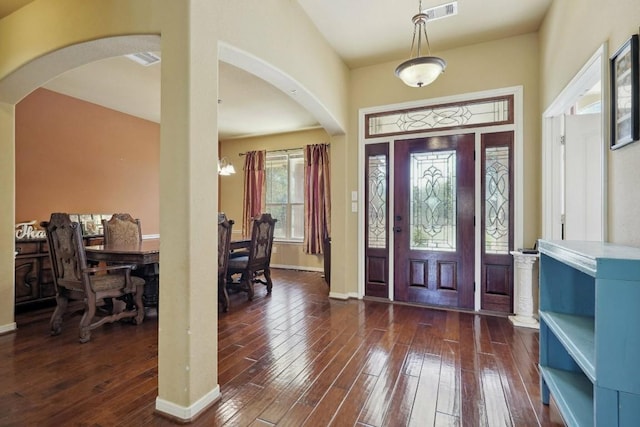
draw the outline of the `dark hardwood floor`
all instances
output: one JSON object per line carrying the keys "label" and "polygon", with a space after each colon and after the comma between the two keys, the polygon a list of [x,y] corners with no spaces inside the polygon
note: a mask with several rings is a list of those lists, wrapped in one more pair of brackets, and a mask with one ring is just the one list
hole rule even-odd
{"label": "dark hardwood floor", "polygon": [[[245,294],[231,295],[231,311],[219,314],[219,382],[222,398],[191,423],[195,426],[328,426],[452,426],[559,426],[556,413],[539,402],[538,331],[513,327],[506,318],[358,300],[340,301],[328,299],[328,289],[319,273],[275,270],[273,296],[266,296],[264,288],[257,285],[255,301],[247,303]],[[149,318],[139,327],[122,323],[107,325],[94,331],[90,344],[77,343],[77,317],[66,320],[61,337],[49,337],[48,324],[51,308],[17,314],[18,331],[0,336],[0,426],[169,426],[178,424],[153,412],[157,393],[157,319]]]}

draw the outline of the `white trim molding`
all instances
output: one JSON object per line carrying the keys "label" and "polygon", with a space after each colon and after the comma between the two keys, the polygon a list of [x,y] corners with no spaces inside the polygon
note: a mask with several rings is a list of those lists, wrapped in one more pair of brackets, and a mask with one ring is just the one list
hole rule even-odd
{"label": "white trim molding", "polygon": [[546,109],[542,115],[542,219],[542,239],[562,239],[562,226],[560,218],[562,211],[562,199],[558,183],[561,178],[560,164],[561,160],[560,140],[565,112],[578,101],[582,95],[600,81],[601,99],[601,128],[603,145],[600,152],[601,160],[600,170],[594,172],[600,174],[602,204],[601,216],[602,220],[601,229],[602,240],[607,242],[607,211],[608,187],[607,178],[608,174],[607,165],[609,127],[608,123],[609,111],[609,103],[605,101],[609,99],[608,76],[608,45],[605,41],[594,53],[583,66]]}
{"label": "white trim molding", "polygon": [[323,273],[324,269],[321,267],[317,267],[299,266],[293,265],[275,264],[271,263],[270,266],[272,268],[290,270],[296,270],[305,271],[318,272]]}
{"label": "white trim molding", "polygon": [[347,293],[330,292],[329,294],[329,298],[343,300],[348,300],[349,298],[349,294]]}
{"label": "white trim molding", "polygon": [[218,384],[216,387],[201,398],[188,407],[185,407],[163,399],[159,397],[156,398],[156,411],[169,415],[175,419],[188,422],[192,420],[202,411],[207,408],[221,397],[220,388]]}
{"label": "white trim molding", "polygon": [[17,326],[15,322],[10,323],[5,325],[0,325],[0,335],[6,333],[15,331],[17,328]]}

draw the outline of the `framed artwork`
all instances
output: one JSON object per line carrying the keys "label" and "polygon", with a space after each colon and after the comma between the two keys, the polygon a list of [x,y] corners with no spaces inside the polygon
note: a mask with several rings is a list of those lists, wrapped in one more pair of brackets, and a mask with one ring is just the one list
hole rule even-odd
{"label": "framed artwork", "polygon": [[638,35],[634,35],[626,41],[610,59],[610,70],[611,86],[610,90],[611,104],[611,149],[617,149],[639,139],[639,78],[638,69],[639,65],[638,48]]}

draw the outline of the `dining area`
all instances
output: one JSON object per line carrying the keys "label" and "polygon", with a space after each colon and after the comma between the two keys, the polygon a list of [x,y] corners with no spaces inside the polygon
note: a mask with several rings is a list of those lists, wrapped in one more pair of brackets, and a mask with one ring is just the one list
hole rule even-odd
{"label": "dining area", "polygon": [[[82,310],[83,314],[80,323],[79,341],[86,344],[91,338],[91,331],[106,323],[127,320],[134,324],[141,325],[146,317],[158,317],[160,298],[160,256],[161,242],[159,237],[143,238],[141,221],[128,213],[114,213],[107,218],[102,217],[99,229],[103,235],[94,235],[91,241],[87,240],[85,224],[74,221],[78,216],[62,213],[52,213],[49,221],[39,223],[46,240],[56,303],[50,322],[51,335],[60,335],[65,314],[72,310]],[[218,253],[217,278],[211,277],[205,280],[217,288],[220,312],[225,313],[230,309],[229,293],[246,293],[248,302],[254,299],[254,284],[265,285],[267,296],[271,294],[273,285],[270,265],[276,220],[267,212],[252,219],[251,235],[246,238],[232,239],[232,232],[234,221],[227,218],[224,213],[218,213]]]}

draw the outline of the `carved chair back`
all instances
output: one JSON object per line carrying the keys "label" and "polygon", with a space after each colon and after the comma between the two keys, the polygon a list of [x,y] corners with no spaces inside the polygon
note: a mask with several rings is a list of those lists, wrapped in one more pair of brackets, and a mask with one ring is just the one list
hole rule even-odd
{"label": "carved chair back", "polygon": [[[243,254],[230,260],[228,266],[229,275],[241,273],[240,282],[232,286],[247,292],[249,300],[252,300],[254,294],[253,283],[258,282],[263,283],[267,288],[267,294],[270,294],[272,290],[272,283],[270,269],[270,264],[276,220],[269,213],[264,213],[258,217],[254,218],[252,224],[252,233],[247,255]],[[264,280],[257,279],[260,275],[264,276]]]}
{"label": "carved chair back", "polygon": [[251,243],[249,247],[248,266],[253,272],[258,271],[269,267],[271,258],[276,220],[268,213],[264,213],[257,217],[253,220],[252,227]]}
{"label": "carved chair back", "polygon": [[232,231],[234,220],[228,220],[224,213],[219,213],[218,216],[218,277],[226,277],[230,250],[230,246]]}
{"label": "carved chair back", "polygon": [[140,243],[142,240],[141,224],[139,219],[134,219],[129,213],[115,213],[108,221],[102,220],[104,235],[104,244],[114,243],[129,244]]}
{"label": "carved chair back", "polygon": [[83,270],[87,268],[87,262],[81,230],[79,224],[71,221],[69,215],[65,213],[52,213],[50,221],[41,223],[46,230],[46,233],[52,267],[53,276],[55,288],[62,287],[76,291],[84,292],[83,275]]}
{"label": "carved chair back", "polygon": [[230,249],[231,235],[234,222],[233,220],[228,220],[224,213],[219,213],[218,216],[218,294],[219,302],[222,306],[222,311],[227,313],[229,306],[229,297],[226,289],[227,283],[227,277]]}

